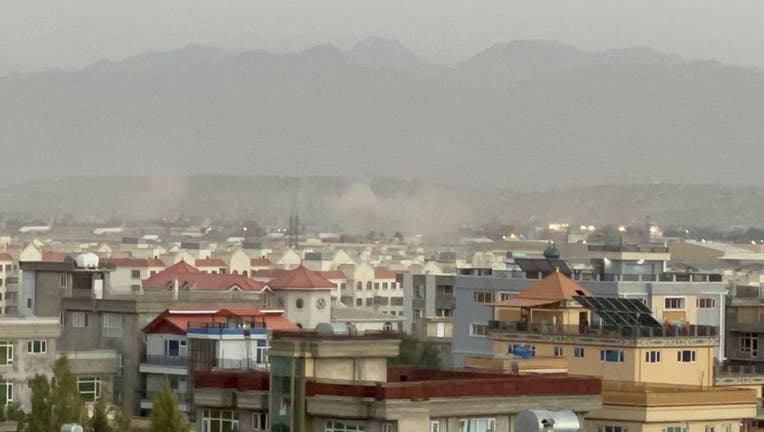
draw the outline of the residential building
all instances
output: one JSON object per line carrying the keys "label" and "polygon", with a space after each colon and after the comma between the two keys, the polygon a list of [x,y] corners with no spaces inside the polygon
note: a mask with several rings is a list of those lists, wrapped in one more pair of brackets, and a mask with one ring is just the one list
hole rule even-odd
{"label": "residential building", "polygon": [[719,329],[715,327],[684,323],[679,324],[663,323],[655,319],[650,309],[639,299],[593,296],[590,291],[559,272],[554,272],[511,298],[494,302],[492,306],[493,320],[489,322],[487,335],[494,344],[493,355],[465,357],[465,366],[489,370],[511,370],[558,373],[561,369],[573,375],[600,377],[603,381],[603,406],[589,413],[586,419],[586,430],[638,430],[649,431],[684,427],[688,432],[730,429],[756,416],[757,397],[760,393],[761,383],[747,389],[739,382],[729,386],[717,380],[714,360],[719,339]]}
{"label": "residential building", "polygon": [[113,293],[120,293],[125,294],[141,292],[141,282],[146,279],[164,270],[166,266],[161,260],[154,258],[107,258],[104,263],[107,267],[111,268],[110,277],[110,285]]}
{"label": "residential building", "polygon": [[509,432],[514,419],[522,410],[540,407],[555,410],[573,410],[581,420],[585,414],[600,407],[600,379],[559,375],[550,376],[510,375],[463,371],[440,371],[388,365],[388,359],[397,355],[399,341],[395,333],[371,333],[356,335],[329,334],[312,331],[273,332],[271,344],[271,369],[267,372],[198,371],[194,376],[194,402],[196,409],[196,431],[218,432],[230,430],[344,432],[349,431],[390,432],[457,430],[479,432]]}
{"label": "residential building", "polygon": [[347,306],[376,311],[394,316],[403,316],[404,311],[403,300],[403,290],[397,279],[398,272],[381,267],[374,267],[366,261],[361,263],[341,266],[350,276],[345,287],[341,292],[341,302]]}
{"label": "residential building", "polygon": [[281,272],[267,284],[273,293],[274,302],[276,307],[284,310],[288,320],[295,323],[298,327],[308,329],[315,328],[319,323],[330,322],[331,318],[331,292],[336,289],[336,285],[317,272],[300,265],[294,269]]}
{"label": "residential building", "polygon": [[42,318],[32,317],[23,318],[15,317],[1,317],[0,322],[0,391],[4,395],[7,404],[17,404],[24,410],[30,410],[31,389],[28,383],[38,374],[50,377],[52,373],[51,367],[57,356],[57,341],[61,332],[58,317],[46,317]]}
{"label": "residential building", "polygon": [[0,253],[0,315],[14,315],[17,313],[18,299],[18,265],[12,256],[7,253]]}
{"label": "residential building", "polygon": [[144,392],[140,401],[140,414],[147,417],[151,409],[153,397],[161,388],[164,378],[168,379],[179,401],[181,410],[188,412],[190,399],[190,374],[196,369],[252,369],[265,367],[268,361],[269,331],[297,328],[283,317],[283,311],[243,307],[211,310],[189,309],[169,309],[164,311],[142,329],[146,340],[146,352],[141,361],[139,368],[142,378]]}
{"label": "residential building", "polygon": [[599,246],[592,245],[590,262],[593,270],[575,270],[553,253],[544,258],[512,258],[507,270],[483,269],[461,269],[455,279],[454,289],[456,306],[452,319],[453,327],[452,351],[455,367],[461,367],[465,356],[491,353],[492,343],[486,337],[487,322],[492,319],[490,303],[510,298],[558,269],[594,294],[600,296],[634,298],[641,300],[659,321],[676,324],[685,323],[719,327],[721,346],[715,348],[715,357],[721,362],[724,358],[725,334],[724,311],[727,287],[720,274],[677,272],[666,269],[666,249],[662,247],[639,251],[628,246],[617,246],[603,252]]}

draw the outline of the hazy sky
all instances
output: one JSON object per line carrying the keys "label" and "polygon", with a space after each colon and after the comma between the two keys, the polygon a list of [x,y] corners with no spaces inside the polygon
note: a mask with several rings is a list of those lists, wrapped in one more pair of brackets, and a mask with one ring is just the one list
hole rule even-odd
{"label": "hazy sky", "polygon": [[396,38],[424,57],[441,62],[452,62],[479,51],[496,42],[532,38],[554,39],[590,50],[640,45],[677,53],[691,59],[706,58],[736,64],[764,66],[764,0],[712,1],[687,0],[657,1],[633,0],[563,0],[559,1],[471,0],[132,0],[0,0],[0,74],[15,70],[24,71],[56,67],[76,68],[104,58],[116,60],[150,50],[166,50],[189,44],[202,44],[236,49],[255,48],[290,50],[324,42],[345,46],[370,35]]}

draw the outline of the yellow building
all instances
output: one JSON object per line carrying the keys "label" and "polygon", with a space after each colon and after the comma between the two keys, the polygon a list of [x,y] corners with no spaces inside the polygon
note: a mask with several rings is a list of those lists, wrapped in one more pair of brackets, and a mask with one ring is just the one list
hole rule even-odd
{"label": "yellow building", "polygon": [[566,370],[569,374],[599,377],[603,379],[603,407],[587,414],[587,430],[603,432],[644,431],[669,432],[738,432],[742,420],[756,416],[757,389],[731,386],[715,387],[714,368],[714,351],[719,342],[718,330],[714,327],[692,325],[666,326],[654,319],[649,309],[637,299],[594,297],[585,289],[559,272],[555,272],[510,299],[494,304],[494,320],[489,323],[488,336],[494,340],[494,358],[474,357],[465,359],[465,366],[540,372]]}

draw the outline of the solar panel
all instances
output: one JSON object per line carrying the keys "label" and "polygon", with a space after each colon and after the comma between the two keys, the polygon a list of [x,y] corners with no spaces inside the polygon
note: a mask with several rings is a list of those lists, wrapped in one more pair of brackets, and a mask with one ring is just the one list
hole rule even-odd
{"label": "solar panel", "polygon": [[653,316],[649,308],[639,299],[610,297],[596,297],[574,296],[574,299],[584,307],[590,310],[600,317],[607,325],[661,327],[661,325]]}

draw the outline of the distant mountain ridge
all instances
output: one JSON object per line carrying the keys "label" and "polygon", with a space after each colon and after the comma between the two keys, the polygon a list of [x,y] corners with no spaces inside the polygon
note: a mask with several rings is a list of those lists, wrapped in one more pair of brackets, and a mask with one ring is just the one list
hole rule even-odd
{"label": "distant mountain ridge", "polygon": [[453,66],[431,65],[395,41],[372,38],[346,50],[323,44],[297,53],[278,54],[260,50],[235,53],[194,46],[162,53],[149,53],[118,62],[102,62],[80,71],[16,74],[0,79],[0,146],[6,163],[0,173],[0,181],[7,184],[41,177],[123,175],[180,177],[203,174],[432,178],[451,184],[519,190],[629,183],[728,184],[763,185],[757,161],[764,157],[761,139],[764,134],[764,73],[757,69],[732,67],[712,62],[690,62],[643,47],[592,53],[550,41],[518,41],[497,45]]}

